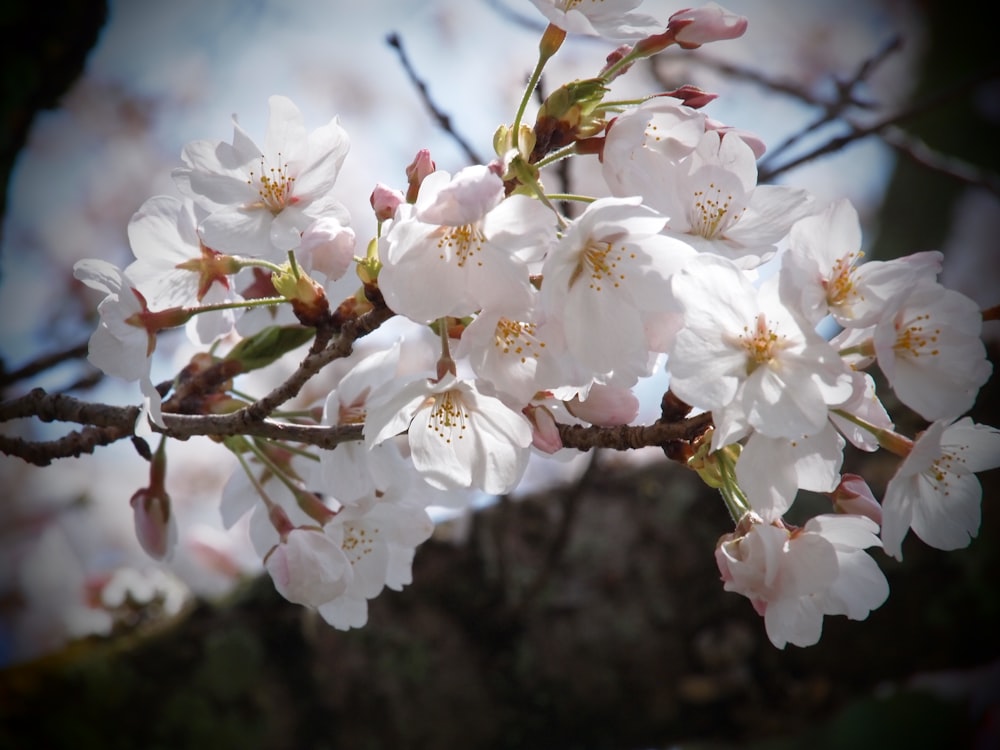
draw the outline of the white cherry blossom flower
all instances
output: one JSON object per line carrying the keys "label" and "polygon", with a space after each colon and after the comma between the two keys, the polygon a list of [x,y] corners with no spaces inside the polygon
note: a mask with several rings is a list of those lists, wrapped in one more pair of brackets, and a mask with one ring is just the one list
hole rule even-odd
{"label": "white cherry blossom flower", "polygon": [[411,565],[416,547],[431,536],[433,524],[425,509],[403,501],[401,497],[372,496],[368,501],[344,507],[327,525],[340,528],[342,537],[341,546],[352,568],[352,573],[347,588],[340,594],[320,606],[319,613],[328,623],[342,630],[363,626],[367,621],[367,601],[379,595],[385,586],[398,591],[411,582]]}
{"label": "white cherry blossom flower", "polygon": [[742,594],[750,599],[756,611],[764,617],[767,635],[775,646],[783,649],[787,643],[802,647],[815,644],[820,639],[824,615],[846,615],[849,619],[862,620],[886,600],[889,591],[887,581],[875,561],[862,550],[879,545],[877,524],[864,516],[824,515],[813,517],[800,529],[791,529],[779,521],[769,524],[748,513],[736,533],[722,536],[716,550],[716,559],[726,590]]}
{"label": "white cherry blossom flower", "polygon": [[955,418],[969,409],[974,403],[980,387],[987,381],[992,371],[981,336],[982,319],[978,304],[962,294],[925,279],[912,288],[900,302],[895,313],[882,319],[874,329],[874,347],[878,363],[898,398],[928,420]]}
{"label": "white cherry blossom flower", "polygon": [[522,414],[509,408],[498,399],[481,394],[474,385],[448,374],[437,382],[422,377],[393,391],[385,389],[385,395],[374,403],[369,401],[365,431],[366,445],[370,448],[405,431],[414,466],[428,484],[439,489],[477,488],[491,494],[503,494],[514,488],[522,476],[528,460],[532,435],[530,424]]}
{"label": "white cherry blossom flower", "polygon": [[684,243],[659,234],[666,219],[641,203],[640,197],[625,198],[604,198],[594,201],[568,228],[564,236],[548,255],[543,266],[542,304],[547,316],[562,318],[569,355],[596,376],[615,375],[614,384],[629,387],[641,376],[649,374],[653,346],[665,347],[657,338],[659,332],[645,329],[650,315],[673,311],[667,281],[673,273],[697,254]]}
{"label": "white cherry blossom flower", "polygon": [[665,24],[653,17],[633,12],[644,0],[531,0],[538,10],[554,25],[568,32],[603,37],[612,41],[636,40],[665,30]]}
{"label": "white cherry blossom flower", "polygon": [[[845,402],[852,394],[852,377],[840,357],[814,330],[802,327],[799,318],[779,301],[775,284],[766,282],[758,291],[734,264],[717,256],[701,255],[672,278],[673,293],[683,310],[684,327],[678,332],[668,358],[673,392],[688,404],[720,415],[718,423],[730,421],[749,426],[768,437],[796,439],[819,432],[827,423],[828,407]],[[713,450],[740,436],[717,431],[713,436]],[[727,417],[725,411],[736,411]]]}
{"label": "white cherry blossom flower", "polygon": [[[144,435],[150,432],[146,419],[158,426],[164,426],[161,411],[161,397],[151,379],[151,357],[156,345],[156,332],[161,328],[135,284],[123,271],[109,262],[98,259],[85,259],[74,264],[74,277],[89,287],[107,294],[98,306],[100,323],[89,339],[88,361],[107,374],[129,381],[138,381],[144,398],[144,404],[136,424],[136,433]],[[181,324],[183,320],[177,319],[169,324]]]}
{"label": "white cherry blossom flower", "polygon": [[[805,190],[779,185],[757,185],[757,168],[753,149],[735,133],[710,130],[701,134],[697,147],[687,156],[666,170],[660,159],[636,158],[628,162],[612,161],[605,173],[613,193],[617,195],[656,187],[648,192],[641,192],[646,203],[669,218],[666,232],[685,241],[699,251],[719,254],[746,268],[754,268],[776,253],[776,244],[784,238],[796,221],[812,212],[812,198]],[[614,136],[613,126],[609,138]]]}
{"label": "white cherry blossom flower", "polygon": [[[149,303],[157,308],[176,306],[193,306],[234,301],[241,299],[234,289],[233,275],[238,269],[231,260],[203,244],[198,234],[195,206],[170,196],[155,196],[145,201],[128,224],[129,241],[136,260],[125,269]],[[186,331],[195,343],[208,344],[231,330],[240,310],[222,310],[198,314],[189,323]]]}
{"label": "white cherry blossom flower", "polygon": [[908,529],[912,528],[919,538],[932,547],[945,550],[964,548],[977,533],[980,525],[982,488],[976,473],[1000,466],[1000,429],[975,423],[965,416],[957,421],[939,420],[931,424],[916,440],[887,487],[883,503],[882,538],[886,553],[902,559],[901,545]]}
{"label": "white cherry blossom flower", "polygon": [[921,279],[934,280],[941,267],[942,254],[935,252],[925,252],[890,261],[872,261],[861,264],[861,230],[857,212],[847,199],[830,204],[822,213],[801,219],[791,229],[788,252],[781,259],[781,295],[789,306],[801,310],[812,325],[830,314],[840,326],[858,328],[873,325],[892,310],[895,300],[905,295]]}
{"label": "white cherry blossom flower", "polygon": [[542,254],[555,237],[554,219],[550,210],[536,200],[518,194],[505,199],[502,180],[486,167],[473,165],[453,175],[439,170],[425,177],[415,206],[401,205],[384,239],[379,285],[389,308],[418,322],[428,322],[444,316],[463,317],[484,308],[521,312],[530,304],[531,291],[529,273],[523,254]]}
{"label": "white cherry blossom flower", "polygon": [[277,591],[288,601],[315,608],[343,594],[346,590],[352,574],[352,568],[338,540],[334,539],[318,526],[298,526],[291,529],[264,557],[264,566],[271,577]]}
{"label": "white cherry blossom flower", "polygon": [[655,196],[672,190],[673,174],[679,163],[697,148],[706,130],[706,116],[701,111],[685,105],[678,99],[667,96],[659,96],[648,100],[616,117],[609,125],[602,153],[602,174],[613,195],[620,196],[641,195],[655,201]]}
{"label": "white cherry blossom flower", "polygon": [[269,100],[269,117],[263,148],[259,147],[238,123],[234,123],[233,143],[202,141],[190,142],[183,150],[182,158],[185,166],[174,171],[174,178],[180,190],[201,205],[209,214],[200,224],[201,237],[208,246],[220,252],[268,258],[282,263],[288,251],[299,245],[301,235],[315,220],[325,216],[335,218],[346,226],[349,219],[346,209],[332,197],[332,190],[349,147],[348,137],[335,119],[310,133],[306,131],[301,113],[290,99],[273,95]]}

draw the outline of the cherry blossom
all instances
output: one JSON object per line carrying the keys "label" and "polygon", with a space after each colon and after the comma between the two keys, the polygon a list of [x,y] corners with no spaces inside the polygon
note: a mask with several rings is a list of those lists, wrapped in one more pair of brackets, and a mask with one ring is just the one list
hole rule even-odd
{"label": "cherry blossom", "polygon": [[596,376],[614,376],[616,385],[632,386],[638,377],[649,374],[651,362],[650,351],[653,342],[645,327],[648,314],[673,310],[665,284],[672,274],[696,253],[682,242],[659,235],[666,218],[640,203],[640,197],[627,198],[605,198],[595,201],[569,226],[560,242],[550,252],[543,265],[542,303],[547,315],[563,320],[567,349],[572,357]]}
{"label": "cherry blossom", "polygon": [[778,521],[769,524],[749,513],[735,533],[723,536],[717,545],[716,559],[726,590],[742,594],[750,599],[756,611],[764,617],[767,635],[775,646],[783,649],[787,643],[802,647],[815,644],[820,639],[824,615],[844,615],[853,620],[863,619],[886,600],[889,591],[887,581],[875,562],[863,549],[881,545],[876,534],[878,527],[871,519],[862,516],[822,515],[812,518],[800,529],[793,529]]}
{"label": "cherry blossom", "polygon": [[745,33],[749,21],[744,17],[730,12],[713,2],[701,7],[684,9],[673,14],[668,20],[668,31],[672,31],[675,40],[685,49],[695,48],[710,42],[738,38]]}
{"label": "cherry blossom", "polygon": [[290,602],[318,608],[346,591],[353,570],[339,542],[327,535],[323,529],[315,526],[296,526],[282,536],[281,541],[268,552],[264,559],[264,565],[279,593]]}
{"label": "cherry blossom", "polygon": [[898,559],[902,558],[901,544],[910,527],[928,545],[945,550],[964,548],[979,531],[982,489],[976,473],[1000,466],[1000,432],[996,428],[974,423],[968,416],[957,420],[939,420],[930,425],[917,439],[887,486],[882,506],[882,539],[886,552]]}
{"label": "cherry blossom", "polygon": [[525,309],[531,302],[529,271],[522,254],[540,255],[555,238],[555,221],[550,210],[538,201],[519,194],[504,199],[503,181],[486,167],[467,167],[453,176],[440,170],[424,178],[416,205],[402,204],[384,239],[379,286],[390,308],[420,323],[446,316],[461,317],[488,307],[511,311]]}
{"label": "cherry blossom", "polygon": [[346,226],[349,219],[345,208],[334,199],[332,190],[349,147],[348,137],[335,118],[326,125],[307,133],[300,110],[285,96],[271,96],[269,100],[269,117],[263,148],[259,147],[238,123],[234,123],[233,142],[194,141],[184,148],[182,158],[185,166],[174,171],[174,177],[179,189],[209,212],[198,226],[204,242],[216,251],[284,261],[286,252],[300,245],[300,235],[317,219],[330,216]]}
{"label": "cherry blossom", "polygon": [[816,324],[829,313],[841,326],[858,328],[874,325],[885,315],[891,313],[896,300],[903,296],[921,279],[934,280],[941,267],[942,254],[935,252],[926,252],[891,261],[872,261],[862,264],[861,230],[857,212],[848,200],[840,200],[827,207],[822,213],[801,219],[792,228],[789,239],[789,251],[782,257],[781,276],[781,295],[791,307],[801,310],[810,323]]}
{"label": "cherry blossom", "polygon": [[[156,307],[189,306],[237,301],[243,299],[235,291],[232,277],[240,268],[236,261],[209,248],[201,242],[197,229],[197,211],[194,205],[170,196],[155,196],[145,201],[128,224],[129,241],[136,260],[125,269],[149,303]],[[190,322],[186,329],[194,342],[208,344],[231,330],[241,310],[225,309],[198,314]]]}
{"label": "cherry blossom", "polygon": [[874,348],[879,365],[899,399],[928,420],[954,418],[968,410],[975,401],[979,389],[993,372],[981,337],[982,317],[975,302],[958,292],[946,288],[931,280],[925,279],[909,290],[894,313],[882,319],[874,329]]}
{"label": "cherry blossom", "polygon": [[[735,412],[718,415],[717,425],[727,420],[752,427],[767,437],[796,439],[819,432],[827,422],[828,407],[845,402],[853,393],[851,374],[833,348],[811,329],[802,327],[797,316],[780,302],[774,282],[757,290],[734,264],[718,256],[702,255],[674,276],[672,290],[684,313],[684,326],[677,335],[668,357],[672,390],[687,403],[711,412]],[[742,436],[718,429],[713,437],[713,449]]]}
{"label": "cherry blossom", "polygon": [[[650,158],[621,160],[628,152],[625,146],[616,143],[610,160],[606,159],[605,177],[614,195],[641,193],[648,205],[669,217],[668,233],[685,241],[701,252],[712,252],[728,258],[747,268],[754,268],[776,253],[776,243],[785,237],[794,223],[813,211],[811,196],[805,190],[779,185],[757,185],[757,171],[754,151],[736,134],[711,130],[703,132],[691,154],[668,166],[660,159]],[[644,131],[640,142],[648,144],[651,136],[655,139],[658,134]],[[616,129],[613,125],[608,139],[613,139]],[[661,150],[647,145],[648,150]]]}
{"label": "cherry blossom", "polygon": [[497,399],[480,393],[474,384],[447,374],[437,382],[422,377],[394,390],[387,388],[377,402],[369,402],[365,431],[366,445],[371,448],[400,433],[406,432],[414,466],[428,483],[440,489],[475,487],[491,494],[503,494],[515,487],[526,467],[533,432],[526,418]]}
{"label": "cherry blossom", "polygon": [[614,41],[635,40],[664,30],[664,24],[655,18],[634,11],[644,0],[531,0],[538,10],[554,25],[568,32],[602,37]]}
{"label": "cherry blossom", "polygon": [[161,328],[184,323],[191,316],[168,309],[160,317],[150,311],[134,283],[123,271],[112,264],[97,258],[78,261],[74,266],[74,276],[89,287],[104,292],[107,296],[97,305],[101,321],[89,339],[88,360],[107,374],[129,381],[138,381],[144,398],[144,405],[136,424],[137,431],[144,435],[149,433],[147,418],[154,424],[162,427],[161,397],[151,379],[151,357],[156,345],[155,333]]}
{"label": "cherry blossom", "polygon": [[319,614],[331,625],[344,630],[354,627],[362,627],[367,621],[367,600],[376,597],[385,586],[398,591],[411,582],[411,566],[415,548],[431,536],[433,524],[425,509],[404,501],[401,497],[375,496],[360,504],[345,506],[328,525],[339,528],[342,536],[341,547],[353,569],[346,590],[319,606]]}

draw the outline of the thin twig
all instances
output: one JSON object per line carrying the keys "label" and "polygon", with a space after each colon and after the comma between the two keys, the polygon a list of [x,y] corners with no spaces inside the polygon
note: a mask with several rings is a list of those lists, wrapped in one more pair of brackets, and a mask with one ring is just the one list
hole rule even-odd
{"label": "thin twig", "polygon": [[0,365],[0,390],[16,382],[27,379],[52,368],[66,361],[74,359],[80,359],[86,356],[88,352],[88,343],[84,342],[64,350],[51,353],[41,356],[9,372]]}
{"label": "thin twig", "polygon": [[837,152],[853,142],[881,132],[905,121],[948,104],[977,86],[1000,75],[1000,65],[969,76],[951,86],[921,100],[904,109],[868,125],[862,125],[848,122],[850,129],[847,133],[833,138],[806,153],[770,170],[761,169],[758,176],[759,181],[768,182],[778,175],[828,154]]}
{"label": "thin twig", "polygon": [[402,41],[397,33],[392,33],[387,36],[387,43],[396,50],[402,65],[410,80],[416,88],[425,106],[445,133],[451,137],[465,154],[471,164],[484,164],[485,162],[477,153],[473,147],[453,127],[450,116],[442,111],[434,102],[431,97],[426,83],[418,76],[409,59],[403,47]]}

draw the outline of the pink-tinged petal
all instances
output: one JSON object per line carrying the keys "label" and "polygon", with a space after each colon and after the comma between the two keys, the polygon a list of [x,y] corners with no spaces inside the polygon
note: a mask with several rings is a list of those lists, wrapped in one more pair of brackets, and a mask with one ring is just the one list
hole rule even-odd
{"label": "pink-tinged petal", "polygon": [[864,516],[856,516],[837,514],[822,514],[809,520],[804,527],[804,531],[818,534],[836,547],[841,547],[847,550],[862,550],[874,546],[881,546],[882,544],[877,535],[880,527],[871,519]]}
{"label": "pink-tinged petal", "polygon": [[915,488],[918,493],[913,504],[913,513],[910,525],[914,532],[927,544],[938,549],[949,550],[965,548],[978,533],[981,521],[981,508],[982,488],[978,478],[971,474],[946,474],[935,487],[932,478],[928,477]]}
{"label": "pink-tinged petal", "polygon": [[839,575],[826,592],[824,598],[824,613],[830,615],[844,615],[853,620],[865,620],[869,613],[880,606],[887,600],[889,593],[889,586],[884,574],[871,556],[862,552],[838,554]]}
{"label": "pink-tinged petal", "polygon": [[776,648],[783,649],[788,642],[795,646],[804,647],[815,645],[822,635],[822,622],[823,614],[817,601],[809,597],[801,597],[794,599],[783,599],[769,605],[765,613],[765,626],[768,637]]}
{"label": "pink-tinged petal", "polygon": [[434,173],[424,180],[416,205],[416,216],[420,221],[437,225],[460,226],[478,222],[503,199],[504,189],[502,180],[485,166],[476,165],[462,169],[452,177],[446,172]]}
{"label": "pink-tinged petal", "polygon": [[345,631],[354,628],[360,628],[366,626],[368,619],[368,607],[367,600],[361,596],[340,596],[318,607],[318,612],[327,623],[337,629]]}
{"label": "pink-tinged petal", "polygon": [[268,210],[253,208],[225,207],[210,214],[203,222],[200,228],[206,244],[219,252],[258,257],[269,257],[277,255],[277,251],[271,248],[270,232],[273,216]]}

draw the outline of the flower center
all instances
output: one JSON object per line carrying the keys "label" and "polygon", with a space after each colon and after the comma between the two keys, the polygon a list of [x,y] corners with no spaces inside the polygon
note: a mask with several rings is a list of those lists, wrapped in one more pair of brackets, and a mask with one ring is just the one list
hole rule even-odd
{"label": "flower center", "polygon": [[526,363],[528,355],[536,359],[541,355],[541,351],[546,345],[535,338],[537,328],[531,323],[522,323],[501,317],[496,326],[494,336],[494,346],[504,355],[512,354],[520,358],[521,363]]}
{"label": "flower center", "polygon": [[734,211],[732,205],[734,198],[731,194],[723,195],[722,191],[714,182],[709,184],[707,190],[696,190],[693,195],[694,200],[692,209],[689,213],[689,221],[692,233],[707,239],[713,239],[724,235],[727,230],[739,220],[745,210]]}
{"label": "flower center", "polygon": [[352,565],[356,564],[366,555],[373,551],[375,539],[373,534],[363,527],[344,524],[344,536],[341,547]]}
{"label": "flower center", "polygon": [[897,333],[897,339],[892,349],[900,356],[909,356],[915,358],[926,355],[937,356],[940,352],[937,346],[941,332],[941,328],[931,327],[927,324],[930,319],[930,314],[921,314],[908,321],[897,320],[895,326]]}
{"label": "flower center", "polygon": [[[461,268],[465,266],[469,260],[479,254],[486,239],[481,229],[471,223],[461,226],[448,228],[438,241],[437,246],[441,251],[438,257],[442,260],[447,260],[449,251],[457,261],[457,265]],[[476,260],[477,266],[482,266],[482,260]]]}
{"label": "flower center", "polygon": [[459,394],[453,391],[447,391],[436,396],[428,418],[428,427],[447,443],[451,443],[453,435],[458,431],[457,439],[461,439],[465,436],[461,433],[468,428],[469,413],[466,409]]}
{"label": "flower center", "polygon": [[[624,245],[616,248],[611,242],[591,240],[582,250],[577,267],[574,271],[569,283],[571,287],[583,275],[589,276],[589,288],[597,292],[602,292],[606,284],[610,284],[614,288],[618,288],[627,276],[619,270],[619,263],[625,259],[626,249]],[[629,259],[635,259],[635,254],[630,252]]]}
{"label": "flower center", "polygon": [[280,164],[278,167],[267,167],[263,155],[260,162],[260,172],[257,174],[251,169],[247,183],[252,187],[256,187],[260,200],[259,205],[268,209],[273,214],[278,214],[289,204],[295,202],[292,193],[295,180],[294,176],[289,175],[287,162],[281,163],[281,156],[280,151],[277,156]]}
{"label": "flower center", "polygon": [[856,266],[856,262],[864,256],[864,252],[852,252],[836,260],[831,271],[831,278],[823,280],[823,285],[826,290],[827,303],[832,307],[839,307],[845,305],[856,297],[862,297],[855,286],[853,278],[853,272]]}
{"label": "flower center", "polygon": [[783,346],[782,342],[783,336],[780,335],[768,325],[765,314],[761,311],[756,318],[756,326],[752,329],[748,326],[744,327],[743,333],[739,336],[739,340],[747,354],[747,373],[750,374],[760,366],[771,363],[777,353]]}

